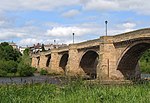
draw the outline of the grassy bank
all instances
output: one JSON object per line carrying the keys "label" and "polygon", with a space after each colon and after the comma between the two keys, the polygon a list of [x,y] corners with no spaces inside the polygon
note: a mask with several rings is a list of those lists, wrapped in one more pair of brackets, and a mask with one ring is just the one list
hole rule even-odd
{"label": "grassy bank", "polygon": [[84,84],[84,83],[80,81],[81,82],[72,82],[66,85],[62,86],[47,84],[21,85],[4,85],[0,86],[0,99],[1,103],[149,103],[150,101],[150,83],[141,84],[131,85],[110,85],[90,84]]}

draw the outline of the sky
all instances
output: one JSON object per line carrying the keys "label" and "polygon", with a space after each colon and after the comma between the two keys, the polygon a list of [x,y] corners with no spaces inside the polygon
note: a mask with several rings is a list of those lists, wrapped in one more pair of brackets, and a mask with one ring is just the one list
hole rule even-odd
{"label": "sky", "polygon": [[149,28],[150,22],[150,0],[92,0],[0,0],[0,42],[14,42],[18,44],[16,45],[23,46],[32,46],[33,44],[40,43],[47,44],[54,43],[54,39],[59,44],[67,44],[72,43],[72,33],[75,33],[75,43],[82,42],[88,40],[95,39],[105,35],[105,21],[108,20],[108,35],[114,35],[126,32],[144,28]]}

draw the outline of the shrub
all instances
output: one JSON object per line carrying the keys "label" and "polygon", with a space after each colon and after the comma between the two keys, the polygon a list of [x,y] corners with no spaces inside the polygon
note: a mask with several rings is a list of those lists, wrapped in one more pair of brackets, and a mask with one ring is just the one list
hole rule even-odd
{"label": "shrub", "polygon": [[3,77],[7,75],[7,72],[3,70],[0,69],[0,77]]}
{"label": "shrub", "polygon": [[34,71],[35,69],[29,65],[23,63],[19,63],[18,68],[18,72],[20,76],[33,76]]}
{"label": "shrub", "polygon": [[48,73],[48,71],[43,69],[40,71],[40,75],[47,75]]}
{"label": "shrub", "polygon": [[0,60],[0,68],[2,71],[6,71],[8,73],[16,73],[17,71],[17,62],[11,60],[9,61],[4,60]]}

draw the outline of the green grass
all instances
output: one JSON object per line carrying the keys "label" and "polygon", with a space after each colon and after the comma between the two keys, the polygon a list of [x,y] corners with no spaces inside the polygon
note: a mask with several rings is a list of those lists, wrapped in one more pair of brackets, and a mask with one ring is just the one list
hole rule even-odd
{"label": "green grass", "polygon": [[150,83],[141,84],[125,85],[110,85],[90,84],[86,84],[81,81],[77,82],[72,82],[63,86],[58,85],[46,84],[38,84],[30,85],[32,84],[20,85],[1,85],[0,88],[0,103],[150,103]]}

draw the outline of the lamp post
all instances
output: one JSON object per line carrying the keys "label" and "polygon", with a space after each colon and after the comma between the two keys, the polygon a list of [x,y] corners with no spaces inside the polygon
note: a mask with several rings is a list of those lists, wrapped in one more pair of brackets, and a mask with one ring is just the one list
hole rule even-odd
{"label": "lamp post", "polygon": [[56,44],[56,40],[54,40],[54,46]]}
{"label": "lamp post", "polygon": [[54,40],[54,48],[56,48],[56,40]]}
{"label": "lamp post", "polygon": [[106,29],[106,37],[107,35],[107,27],[108,21],[105,21]]}
{"label": "lamp post", "polygon": [[74,36],[75,34],[73,32],[72,36],[73,34],[73,45],[74,43]]}

